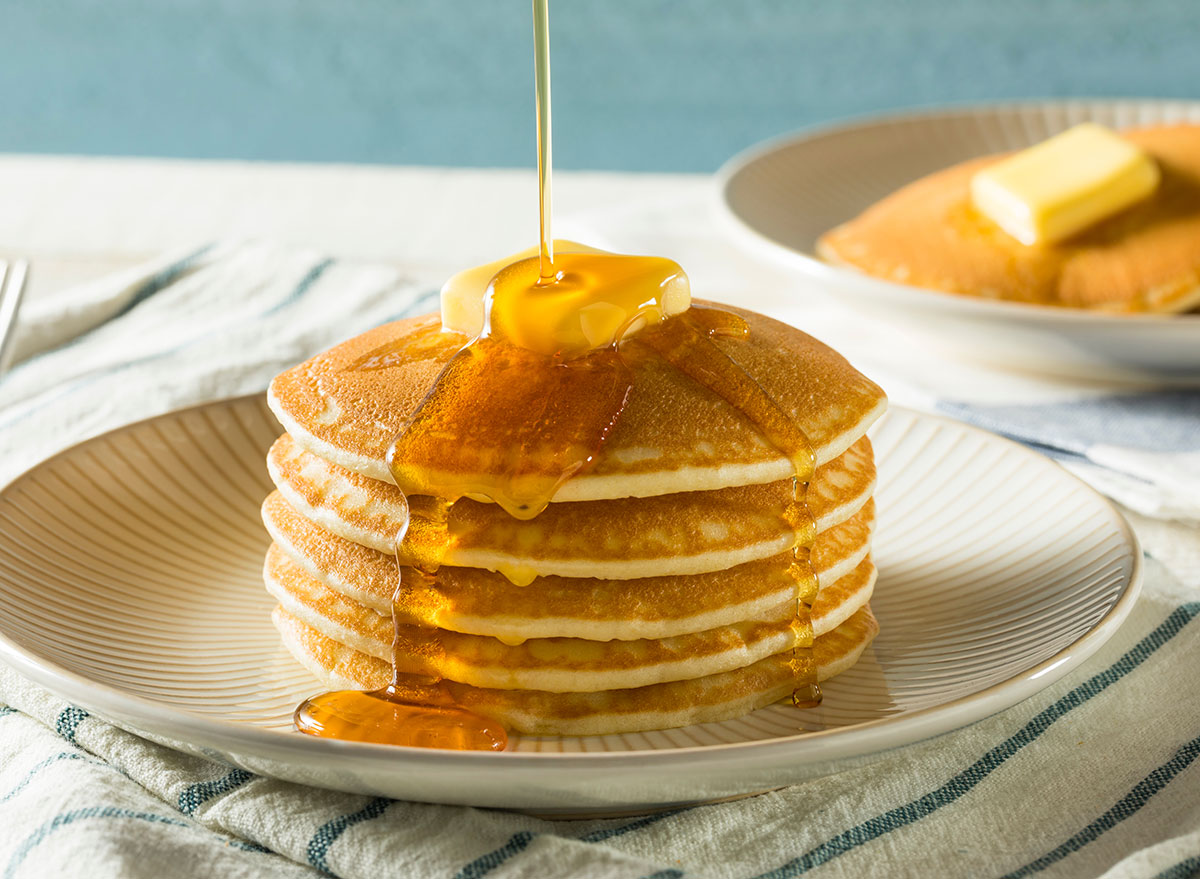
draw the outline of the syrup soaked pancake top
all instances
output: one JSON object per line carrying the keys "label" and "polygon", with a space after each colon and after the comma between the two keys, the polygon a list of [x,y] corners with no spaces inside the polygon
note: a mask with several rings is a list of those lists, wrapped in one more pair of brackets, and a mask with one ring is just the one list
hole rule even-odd
{"label": "syrup soaked pancake top", "polygon": [[[758,428],[721,398],[638,345],[636,337],[624,346],[633,378],[633,389],[615,428],[589,472],[565,482],[554,500],[567,501],[646,496],[764,483],[790,478],[794,466],[765,439]],[[461,334],[444,331],[436,314],[386,324],[335,347],[279,375],[272,383],[268,401],[288,432],[300,444],[322,458],[375,479],[393,481],[386,462],[387,450],[405,421],[432,386],[445,364],[469,340]],[[750,332],[745,340],[717,339],[717,344],[771,396],[807,435],[821,464],[846,450],[885,409],[885,394],[830,348],[792,327],[748,311],[730,308],[748,322]]]}

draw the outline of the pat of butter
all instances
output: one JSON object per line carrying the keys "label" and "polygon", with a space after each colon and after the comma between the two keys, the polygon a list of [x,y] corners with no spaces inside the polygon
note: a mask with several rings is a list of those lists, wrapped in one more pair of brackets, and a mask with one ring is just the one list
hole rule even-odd
{"label": "pat of butter", "polygon": [[1154,160],[1128,141],[1103,126],[1086,122],[980,171],[971,180],[970,188],[973,205],[1010,235],[1026,245],[1057,242],[1067,238],[1151,195],[1159,184],[1160,172]]}
{"label": "pat of butter", "polygon": [[639,331],[655,319],[681,314],[691,306],[690,287],[686,276],[676,263],[661,258],[618,255],[569,241],[555,241],[556,268],[562,268],[555,283],[545,287],[537,286],[537,247],[514,256],[456,274],[447,281],[440,292],[443,328],[471,336],[498,331],[515,344],[534,350],[575,354],[608,346]]}

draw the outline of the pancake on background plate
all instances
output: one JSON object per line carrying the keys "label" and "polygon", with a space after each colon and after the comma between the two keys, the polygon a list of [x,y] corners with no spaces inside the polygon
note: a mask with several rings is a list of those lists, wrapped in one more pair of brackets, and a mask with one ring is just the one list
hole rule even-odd
{"label": "pancake on background plate", "polygon": [[1146,200],[1100,222],[1073,237],[1055,244],[1026,245],[1011,237],[972,207],[969,186],[975,173],[1005,157],[993,156],[972,160],[922,178],[876,203],[856,218],[824,234],[816,250],[824,260],[880,278],[917,287],[992,299],[1120,313],[1178,313],[1200,308],[1200,125],[1180,125],[1124,131],[1121,135],[1153,157],[1162,175],[1158,190]]}
{"label": "pancake on background plate", "polygon": [[[385,459],[398,432],[451,357],[470,340],[431,315],[391,323],[358,336],[276,377],[268,401],[286,430],[269,453],[268,467],[276,488],[262,508],[273,541],[264,566],[265,585],[278,602],[273,616],[284,643],[297,659],[333,688],[372,689],[385,686],[394,671],[442,679],[456,703],[525,734],[590,735],[667,728],[733,717],[790,696],[795,686],[796,611],[800,586],[786,571],[798,529],[788,517],[794,467],[737,408],[657,357],[632,359],[632,390],[619,420],[589,470],[564,482],[544,511],[530,519],[514,519],[497,504],[464,498],[449,508],[450,545],[436,572],[421,574],[395,541],[407,514],[429,499],[402,493]],[[749,323],[748,338],[716,342],[806,433],[817,461],[805,500],[816,529],[810,559],[817,592],[811,608],[811,661],[823,681],[853,665],[878,630],[868,605],[876,575],[870,556],[875,470],[867,429],[886,407],[883,392],[830,349],[800,331],[757,314],[732,309]],[[398,563],[416,597],[407,603],[415,619],[392,621]],[[419,632],[437,628],[436,649]]]}

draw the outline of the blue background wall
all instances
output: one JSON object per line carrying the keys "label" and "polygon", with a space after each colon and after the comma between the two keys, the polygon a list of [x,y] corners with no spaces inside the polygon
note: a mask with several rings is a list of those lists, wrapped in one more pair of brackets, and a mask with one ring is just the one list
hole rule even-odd
{"label": "blue background wall", "polygon": [[[533,160],[530,0],[0,0],[0,151],[52,152],[528,167]],[[1200,97],[1200,2],[1193,0],[555,0],[551,4],[557,166],[574,168],[707,171],[750,142],[813,122],[890,107],[1007,97],[1061,95]]]}

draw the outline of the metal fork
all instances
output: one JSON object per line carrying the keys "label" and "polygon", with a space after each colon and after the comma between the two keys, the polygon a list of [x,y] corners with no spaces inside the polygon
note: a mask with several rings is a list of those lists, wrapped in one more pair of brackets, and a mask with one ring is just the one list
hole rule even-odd
{"label": "metal fork", "polygon": [[7,371],[10,365],[15,348],[13,344],[17,319],[25,291],[29,268],[29,263],[21,258],[11,262],[0,260],[0,377]]}

